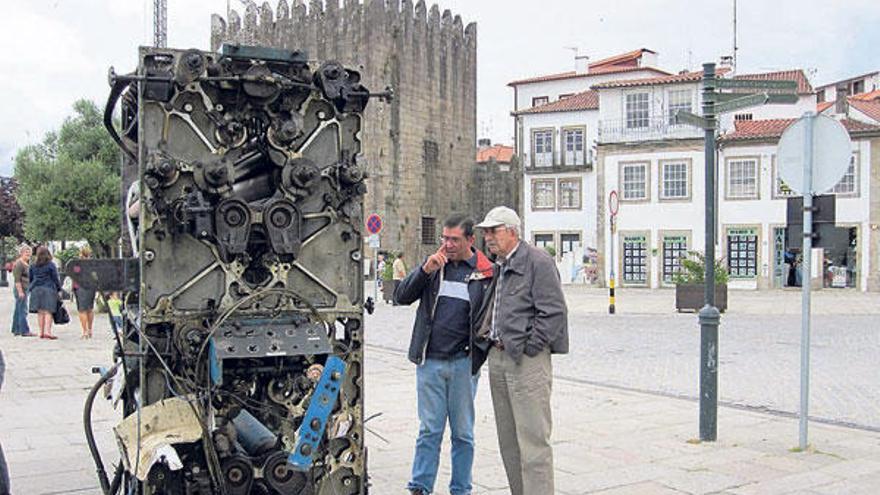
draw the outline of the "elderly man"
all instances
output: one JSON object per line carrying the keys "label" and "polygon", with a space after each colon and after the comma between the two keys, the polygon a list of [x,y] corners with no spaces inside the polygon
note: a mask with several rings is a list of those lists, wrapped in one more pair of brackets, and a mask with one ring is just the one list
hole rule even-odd
{"label": "elderly man", "polygon": [[29,261],[32,253],[31,248],[25,244],[19,248],[19,257],[13,265],[12,276],[13,281],[12,288],[15,303],[11,328],[13,335],[18,336],[35,336],[30,331],[27,319],[28,311],[28,303],[27,298],[29,279]]}
{"label": "elderly man", "polygon": [[412,477],[407,487],[412,495],[432,494],[438,469],[443,433],[448,419],[450,427],[452,469],[449,490],[452,495],[469,495],[472,490],[471,472],[474,456],[473,430],[475,418],[474,397],[479,368],[483,361],[473,351],[473,336],[485,310],[484,295],[491,285],[493,265],[481,252],[474,249],[474,224],[467,216],[455,214],[445,221],[442,233],[442,246],[401,281],[394,294],[395,301],[407,305],[419,300],[409,351],[409,359],[416,364],[418,413],[420,424],[413,463]]}
{"label": "elderly man", "polygon": [[491,210],[480,224],[488,249],[497,256],[500,266],[496,271],[496,284],[489,315],[482,323],[478,334],[490,343],[488,359],[491,390],[500,449],[512,495],[555,494],[551,438],[552,421],[550,404],[552,383],[551,353],[568,353],[567,311],[559,276],[554,261],[547,253],[520,240],[520,219],[513,209],[501,206]]}

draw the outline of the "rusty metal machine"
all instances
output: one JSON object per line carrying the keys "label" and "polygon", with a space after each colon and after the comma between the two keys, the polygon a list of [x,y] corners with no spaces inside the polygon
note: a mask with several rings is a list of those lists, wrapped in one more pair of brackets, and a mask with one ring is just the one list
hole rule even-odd
{"label": "rusty metal machine", "polygon": [[[390,99],[390,92],[374,95],[361,85],[359,73],[330,61],[312,70],[303,52],[225,44],[220,53],[141,47],[137,72],[125,76],[113,73],[105,123],[125,154],[126,214],[133,257],[125,261],[74,260],[67,269],[81,285],[122,292],[124,302],[112,369],[105,370],[86,402],[86,430],[104,493],[268,495],[273,494],[357,495],[368,491],[363,406],[363,310],[362,241],[365,166],[359,162],[362,113],[372,95]],[[122,460],[111,477],[106,474],[91,431],[91,403],[102,388],[111,400],[120,401],[123,419],[114,429]],[[122,121],[114,125],[110,118],[118,105]]]}

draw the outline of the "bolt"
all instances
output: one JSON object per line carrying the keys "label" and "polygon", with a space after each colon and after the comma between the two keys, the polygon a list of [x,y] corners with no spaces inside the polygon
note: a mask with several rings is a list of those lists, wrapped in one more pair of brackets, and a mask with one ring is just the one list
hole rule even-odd
{"label": "bolt", "polygon": [[315,418],[311,421],[310,425],[313,430],[317,432],[320,428],[321,427],[321,423],[319,419]]}
{"label": "bolt", "polygon": [[310,444],[303,444],[300,449],[300,453],[306,456],[310,455],[312,451],[312,448]]}
{"label": "bolt", "polygon": [[154,260],[155,259],[155,255],[154,251],[150,250],[148,250],[144,252],[144,259],[149,262]]}

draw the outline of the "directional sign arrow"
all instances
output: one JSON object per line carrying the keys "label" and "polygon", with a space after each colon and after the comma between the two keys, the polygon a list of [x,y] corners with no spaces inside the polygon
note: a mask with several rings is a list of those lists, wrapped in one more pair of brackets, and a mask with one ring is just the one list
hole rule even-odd
{"label": "directional sign arrow", "polygon": [[799,95],[795,94],[783,93],[771,93],[767,95],[768,97],[767,104],[796,104],[799,100]]}
{"label": "directional sign arrow", "polygon": [[707,119],[701,116],[682,110],[675,113],[675,124],[685,124],[704,129],[709,128],[709,123]]}
{"label": "directional sign arrow", "polygon": [[744,96],[716,104],[715,107],[716,114],[727,113],[738,109],[766,104],[769,99],[767,93],[757,93]]}
{"label": "directional sign arrow", "polygon": [[720,89],[743,89],[766,90],[785,90],[796,91],[798,86],[796,81],[788,80],[771,80],[749,79],[727,79],[721,78],[716,80],[716,86]]}

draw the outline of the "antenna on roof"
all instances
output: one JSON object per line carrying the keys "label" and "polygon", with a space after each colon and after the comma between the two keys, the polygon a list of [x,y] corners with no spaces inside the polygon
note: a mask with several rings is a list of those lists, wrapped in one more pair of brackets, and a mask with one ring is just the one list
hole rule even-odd
{"label": "antenna on roof", "polygon": [[738,49],[737,42],[737,0],[733,0],[733,47],[732,66],[732,70],[735,75],[737,66],[737,53]]}

